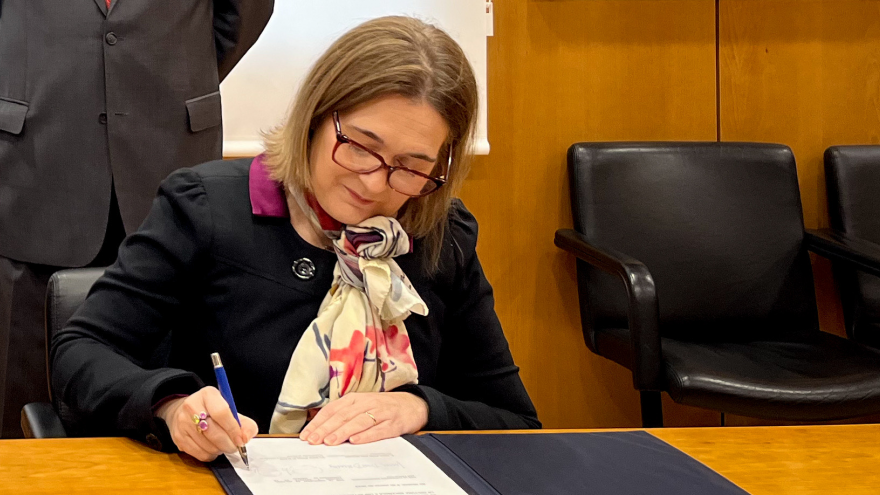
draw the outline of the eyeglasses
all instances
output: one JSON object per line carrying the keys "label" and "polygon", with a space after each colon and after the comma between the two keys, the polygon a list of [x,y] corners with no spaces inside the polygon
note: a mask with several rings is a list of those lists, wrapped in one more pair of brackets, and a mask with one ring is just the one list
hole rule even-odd
{"label": "eyeglasses", "polygon": [[422,197],[435,191],[445,184],[452,165],[452,144],[449,145],[446,169],[442,175],[434,177],[404,166],[392,166],[387,164],[382,156],[363,145],[353,140],[342,132],[338,112],[333,112],[337,140],[333,149],[332,158],[334,162],[349,171],[360,174],[369,174],[383,168],[388,168],[387,183],[390,188],[402,194],[413,197]]}

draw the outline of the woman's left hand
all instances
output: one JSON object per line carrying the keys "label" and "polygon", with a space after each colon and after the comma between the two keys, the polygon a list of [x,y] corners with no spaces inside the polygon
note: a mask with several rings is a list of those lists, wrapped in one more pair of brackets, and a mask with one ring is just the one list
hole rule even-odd
{"label": "woman's left hand", "polygon": [[428,421],[428,404],[418,396],[405,392],[382,392],[380,393],[350,393],[324,406],[300,434],[300,438],[312,444],[338,445],[346,441],[355,444],[363,444],[419,431]]}

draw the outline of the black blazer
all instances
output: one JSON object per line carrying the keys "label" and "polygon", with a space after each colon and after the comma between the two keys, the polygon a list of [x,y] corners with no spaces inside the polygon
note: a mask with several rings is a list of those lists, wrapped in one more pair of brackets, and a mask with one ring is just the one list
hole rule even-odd
{"label": "black blazer", "polygon": [[[331,285],[336,254],[305,243],[285,218],[254,215],[248,191],[250,159],[214,162],[175,172],[162,185],[145,224],[123,242],[118,260],[96,283],[90,295],[52,345],[53,391],[75,416],[72,428],[82,434],[125,435],[174,448],[162,423],[152,418],[151,407],[167,395],[194,392],[205,384],[215,384],[210,353],[219,352],[227,369],[238,410],[254,419],[265,434],[293,351]],[[427,400],[430,410],[426,430],[540,428],[534,408],[522,384],[494,309],[493,294],[476,255],[477,223],[458,200],[451,211],[438,275],[429,278],[423,270],[418,241],[413,253],[396,259],[430,309],[427,318],[412,314],[406,322],[419,375],[419,385],[402,388]],[[170,367],[147,370],[153,351],[171,333]],[[305,257],[315,265],[315,277],[303,281],[291,269]]]}
{"label": "black blazer", "polygon": [[134,231],[147,215],[158,185],[171,171],[221,157],[222,138],[219,84],[261,34],[272,12],[274,0],[112,0],[109,12],[105,0],[0,0],[0,255],[18,261],[58,266],[83,266],[92,261],[103,243],[113,184],[126,231]]}

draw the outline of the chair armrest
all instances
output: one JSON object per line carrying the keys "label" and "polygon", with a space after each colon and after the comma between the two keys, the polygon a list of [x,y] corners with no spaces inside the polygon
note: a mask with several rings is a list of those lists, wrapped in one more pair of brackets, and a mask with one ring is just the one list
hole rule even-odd
{"label": "chair armrest", "polygon": [[26,438],[66,438],[67,434],[58,416],[51,403],[29,403],[24,406],[21,413],[21,423],[22,429]]}
{"label": "chair armrest", "polygon": [[625,285],[628,297],[628,312],[627,316],[633,356],[632,367],[634,385],[637,390],[662,390],[662,376],[661,343],[659,331],[659,307],[654,281],[647,267],[639,261],[622,253],[592,245],[584,235],[571,229],[559,229],[555,236],[555,245],[573,254],[580,259],[608,273],[618,275]]}
{"label": "chair armrest", "polygon": [[839,231],[832,229],[823,229],[815,230],[811,229],[805,231],[805,237],[808,249],[830,260],[844,262],[856,269],[880,277],[880,245],[855,237],[850,237]]}

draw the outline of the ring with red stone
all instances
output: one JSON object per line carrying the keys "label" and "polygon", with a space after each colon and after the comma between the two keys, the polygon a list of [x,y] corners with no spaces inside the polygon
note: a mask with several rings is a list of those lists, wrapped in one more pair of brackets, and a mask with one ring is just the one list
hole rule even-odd
{"label": "ring with red stone", "polygon": [[207,430],[208,426],[207,420],[209,417],[206,412],[202,411],[201,413],[193,414],[192,419],[194,424],[198,427],[199,431],[203,433]]}

